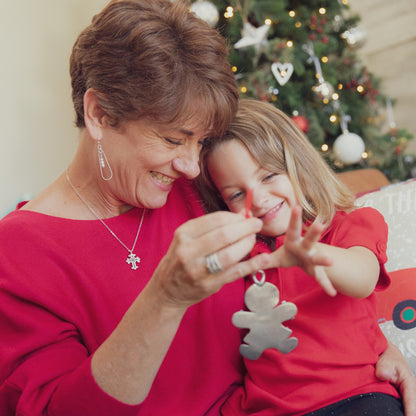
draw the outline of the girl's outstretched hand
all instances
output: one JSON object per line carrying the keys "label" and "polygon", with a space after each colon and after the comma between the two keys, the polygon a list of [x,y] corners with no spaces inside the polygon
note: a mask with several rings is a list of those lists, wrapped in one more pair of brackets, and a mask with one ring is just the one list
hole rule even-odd
{"label": "girl's outstretched hand", "polygon": [[317,243],[323,230],[323,225],[314,222],[302,237],[302,212],[301,207],[297,206],[292,209],[291,216],[283,245],[272,254],[273,266],[278,267],[288,267],[297,266],[303,269],[309,275],[314,277],[326,293],[331,296],[335,296],[337,292],[329,278],[324,267],[332,265],[332,260],[325,255],[325,253],[320,252],[315,248]]}

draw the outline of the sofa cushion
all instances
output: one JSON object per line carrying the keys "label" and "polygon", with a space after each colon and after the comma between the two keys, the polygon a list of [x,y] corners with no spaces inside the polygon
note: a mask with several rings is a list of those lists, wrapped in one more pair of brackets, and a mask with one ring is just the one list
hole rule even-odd
{"label": "sofa cushion", "polygon": [[387,248],[388,260],[386,264],[386,269],[390,274],[392,282],[390,287],[384,291],[377,292],[378,302],[378,314],[380,326],[387,338],[399,348],[408,362],[414,374],[416,375],[416,218],[416,178],[411,180],[387,186],[375,191],[365,194],[357,199],[357,204],[361,206],[370,206],[380,211],[383,215],[389,227],[389,234]]}

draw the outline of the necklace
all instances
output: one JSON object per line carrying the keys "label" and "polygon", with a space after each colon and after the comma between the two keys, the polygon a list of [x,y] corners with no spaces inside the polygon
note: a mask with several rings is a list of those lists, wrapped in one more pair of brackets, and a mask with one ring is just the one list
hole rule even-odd
{"label": "necklace", "polygon": [[138,263],[140,263],[141,259],[133,253],[140,233],[146,210],[147,209],[143,209],[143,211],[136,234],[132,248],[130,250],[128,247],[114,232],[94,210],[80,194],[72,183],[69,177],[68,170],[66,170],[66,178],[68,182],[72,189],[78,197],[89,210],[104,226],[111,234],[129,253],[129,254],[126,260],[126,263],[131,265],[131,269],[134,270],[138,269]]}

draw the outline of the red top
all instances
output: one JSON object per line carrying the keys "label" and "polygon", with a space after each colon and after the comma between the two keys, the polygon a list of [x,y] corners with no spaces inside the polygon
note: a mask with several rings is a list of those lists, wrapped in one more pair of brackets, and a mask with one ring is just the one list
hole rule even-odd
{"label": "red top", "polygon": [[[181,180],[176,183],[164,208],[146,212],[140,235],[134,253],[142,259],[136,271],[125,263],[128,253],[98,220],[88,221],[64,219],[27,211],[14,211],[0,222],[0,415],[55,416],[130,416],[142,415],[201,416],[211,408],[213,413],[232,384],[242,382],[242,362],[238,350],[240,339],[239,330],[230,323],[232,314],[243,307],[244,287],[242,279],[225,287],[219,293],[188,309],[145,402],[137,406],[124,405],[106,394],[97,386],[91,374],[90,357],[116,326],[125,312],[149,280],[158,263],[169,247],[175,229],[182,223],[203,213],[197,194],[187,181]],[[142,210],[134,209],[124,214],[105,221],[128,247],[132,246]]]}
{"label": "red top", "polygon": [[[224,406],[222,410],[222,415],[254,415],[258,416],[293,415],[302,415],[354,395],[372,392],[382,392],[398,397],[396,390],[390,383],[379,381],[375,376],[375,367],[379,354],[385,350],[387,342],[377,323],[374,294],[361,300],[338,294],[333,298],[325,294],[314,278],[307,275],[299,267],[274,269],[266,272],[266,280],[276,285],[280,292],[280,302],[284,300],[292,302],[297,306],[298,312],[293,320],[282,322],[293,331],[291,336],[298,338],[298,346],[286,356],[275,349],[267,349],[258,360],[244,360],[248,372],[245,378],[244,387],[238,388]],[[320,241],[324,243],[340,247],[365,246],[375,253],[381,266],[378,288],[386,287],[390,281],[384,267],[386,260],[387,226],[381,214],[371,208],[356,209],[351,214],[337,213],[329,228],[325,232]],[[278,237],[276,247],[281,245],[284,237]],[[251,278],[246,280],[247,288],[253,283]]]}

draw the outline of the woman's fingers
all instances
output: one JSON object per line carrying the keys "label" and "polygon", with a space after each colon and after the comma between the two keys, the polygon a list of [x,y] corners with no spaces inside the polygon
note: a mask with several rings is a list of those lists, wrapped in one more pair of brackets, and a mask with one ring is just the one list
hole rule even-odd
{"label": "woman's fingers", "polygon": [[184,306],[193,304],[216,292],[225,284],[242,277],[268,265],[266,254],[257,259],[240,262],[251,250],[255,243],[255,235],[261,228],[262,222],[255,218],[246,219],[244,216],[227,212],[218,212],[185,223],[175,231],[174,238],[168,251],[156,271],[154,276],[167,299],[177,305]]}
{"label": "woman's fingers", "polygon": [[223,272],[222,281],[222,285],[237,280],[242,277],[250,275],[256,272],[261,269],[266,269],[271,267],[270,259],[270,255],[266,253],[262,253],[245,261],[239,262],[231,266]]}
{"label": "woman's fingers", "polygon": [[240,215],[227,212],[217,212],[216,214],[226,214],[224,215],[209,215],[196,219],[202,221],[191,221],[178,228],[175,234],[175,240],[182,245],[189,255],[195,257],[205,257],[216,252],[219,256],[222,267],[228,266],[234,262],[241,260],[251,249],[255,242],[255,234],[261,230],[262,224],[261,220],[254,218],[247,219]]}
{"label": "woman's fingers", "polygon": [[242,215],[233,213],[226,211],[217,211],[188,221],[177,229],[180,230],[191,238],[197,238],[216,230],[218,231],[223,227],[232,227],[237,224],[243,225],[244,228],[249,224],[257,230],[255,232],[260,231],[262,224],[261,220],[254,218],[247,219]]}

